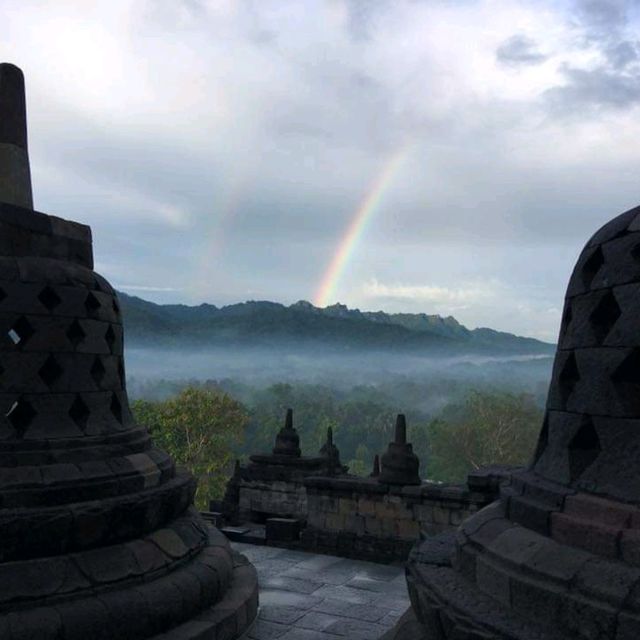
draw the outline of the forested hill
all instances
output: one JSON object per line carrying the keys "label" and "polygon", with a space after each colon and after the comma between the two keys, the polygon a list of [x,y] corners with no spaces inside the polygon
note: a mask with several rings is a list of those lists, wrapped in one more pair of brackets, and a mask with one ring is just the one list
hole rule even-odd
{"label": "forested hill", "polygon": [[127,345],[172,346],[178,347],[197,346],[240,346],[273,347],[280,344],[345,349],[405,350],[413,352],[474,353],[546,354],[553,352],[553,346],[536,340],[485,328],[469,330],[451,317],[421,314],[389,314],[382,312],[364,312],[338,304],[320,309],[303,300],[289,306],[267,301],[251,301],[222,307],[206,304],[197,306],[175,305],[160,305],[119,292],[125,327]]}

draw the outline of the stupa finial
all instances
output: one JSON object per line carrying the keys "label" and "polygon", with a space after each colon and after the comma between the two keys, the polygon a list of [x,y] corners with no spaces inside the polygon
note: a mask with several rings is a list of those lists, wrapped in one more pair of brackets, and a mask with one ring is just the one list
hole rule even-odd
{"label": "stupa finial", "polygon": [[23,73],[17,66],[9,63],[0,63],[0,203],[6,203],[26,208],[33,209],[33,202],[27,140],[25,85]]}

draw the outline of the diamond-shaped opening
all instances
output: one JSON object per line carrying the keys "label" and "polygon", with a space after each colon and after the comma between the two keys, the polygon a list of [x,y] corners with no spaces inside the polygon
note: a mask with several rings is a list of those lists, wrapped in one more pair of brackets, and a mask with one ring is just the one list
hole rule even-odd
{"label": "diamond-shaped opening", "polygon": [[50,387],[59,379],[63,372],[62,368],[53,356],[49,355],[45,362],[39,370],[38,372],[43,381]]}
{"label": "diamond-shaped opening", "polygon": [[113,415],[121,425],[123,420],[122,417],[122,407],[117,395],[113,393],[111,401],[110,409]]}
{"label": "diamond-shaped opening", "polygon": [[85,307],[90,315],[94,313],[99,309],[101,305],[99,301],[95,295],[91,292],[89,292],[85,300]]}
{"label": "diamond-shaped opening", "polygon": [[540,432],[535,451],[533,459],[533,465],[539,460],[542,455],[548,444],[549,426],[549,420],[548,415],[545,415],[541,431]]}
{"label": "diamond-shaped opening", "polygon": [[602,343],[613,327],[621,314],[621,310],[612,291],[608,291],[600,300],[592,312],[589,317],[589,322],[595,336],[599,343]]}
{"label": "diamond-shaped opening", "polygon": [[6,417],[15,430],[19,438],[22,438],[27,429],[37,414],[30,403],[21,398],[15,401],[7,413]]}
{"label": "diamond-shaped opening", "polygon": [[35,331],[27,319],[22,315],[8,332],[9,337],[16,346],[23,346],[32,337]]}
{"label": "diamond-shaped opening", "polygon": [[590,287],[598,271],[604,263],[604,258],[603,253],[600,247],[597,247],[582,267],[582,278],[585,287]]}
{"label": "diamond-shaped opening", "polygon": [[564,310],[561,322],[561,332],[564,333],[568,328],[572,320],[572,307],[570,302],[567,302]]}
{"label": "diamond-shaped opening", "polygon": [[90,373],[93,379],[97,386],[101,384],[106,372],[104,365],[100,357],[96,356],[94,360],[91,368]]}
{"label": "diamond-shaped opening", "polygon": [[625,383],[629,384],[640,385],[640,349],[634,348],[627,356],[616,369],[612,375],[612,380],[616,383]]}
{"label": "diamond-shaped opening", "polygon": [[579,478],[584,472],[595,460],[601,451],[601,444],[596,430],[590,417],[585,417],[582,423],[573,437],[568,446],[569,465],[570,477],[572,482]]}
{"label": "diamond-shaped opening", "polygon": [[39,300],[49,311],[53,311],[62,301],[58,295],[50,286],[46,286],[38,295]]}
{"label": "diamond-shaped opening", "polygon": [[105,339],[109,348],[112,353],[115,342],[116,336],[111,325],[110,324],[105,334]]}
{"label": "diamond-shaped opening", "polygon": [[122,358],[119,358],[118,363],[118,375],[120,380],[121,388],[124,389],[125,387],[125,370],[123,360]]}
{"label": "diamond-shaped opening", "polygon": [[566,403],[580,378],[575,355],[572,351],[566,361],[558,377],[559,390],[564,403]]}
{"label": "diamond-shaped opening", "polygon": [[80,429],[85,430],[90,414],[90,410],[82,399],[78,393],[75,398],[70,408],[68,413],[70,417]]}
{"label": "diamond-shaped opening", "polygon": [[74,347],[77,347],[80,342],[86,337],[86,334],[78,320],[74,320],[71,324],[67,330],[66,335],[67,337]]}

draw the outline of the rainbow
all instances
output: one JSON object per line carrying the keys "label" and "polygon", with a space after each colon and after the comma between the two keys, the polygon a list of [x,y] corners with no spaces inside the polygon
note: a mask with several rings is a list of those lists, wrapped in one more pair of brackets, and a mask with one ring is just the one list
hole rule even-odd
{"label": "rainbow", "polygon": [[315,296],[314,303],[317,307],[325,307],[332,300],[341,277],[358,241],[362,236],[367,223],[380,205],[386,192],[393,182],[403,161],[408,154],[410,145],[404,145],[391,156],[373,182],[352,217],[349,225],[329,265],[324,274]]}

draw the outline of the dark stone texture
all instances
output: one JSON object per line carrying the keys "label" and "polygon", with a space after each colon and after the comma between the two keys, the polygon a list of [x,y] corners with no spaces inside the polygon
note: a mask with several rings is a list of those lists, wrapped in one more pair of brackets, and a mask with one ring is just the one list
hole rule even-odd
{"label": "dark stone texture", "polygon": [[454,538],[453,567],[422,542],[423,552],[413,551],[408,564],[408,580],[415,617],[426,640],[480,639],[487,640],[527,640],[531,639],[622,640],[639,636],[638,596],[640,586],[640,342],[640,208],[635,208],[610,221],[591,238],[578,260],[569,282],[545,418],[530,469],[513,471],[509,482],[500,487],[500,501],[469,519]]}
{"label": "dark stone texture", "polygon": [[284,425],[277,435],[273,453],[276,456],[289,456],[300,457],[301,453],[299,442],[299,437],[297,432],[293,426],[293,414],[292,409],[287,409],[287,411]]}
{"label": "dark stone texture", "polygon": [[0,68],[0,143],[11,144],[27,150],[27,134],[25,88],[24,77],[21,70],[17,67],[8,63],[1,63]]}
{"label": "dark stone texture", "polygon": [[381,463],[381,471],[378,478],[379,482],[389,484],[414,485],[419,485],[421,482],[419,475],[419,461],[417,457],[413,452],[411,444],[406,442],[406,423],[404,414],[399,414],[396,421],[394,442],[389,443],[387,452],[382,456]]}
{"label": "dark stone texture", "polygon": [[301,525],[300,521],[295,519],[277,518],[270,518],[266,520],[266,541],[283,542],[297,541],[300,537]]}
{"label": "dark stone texture", "polygon": [[[22,74],[14,67],[0,64],[0,370],[0,636],[4,640],[35,638],[42,640],[141,640],[183,629],[175,639],[194,638],[194,618],[205,615],[233,620],[233,638],[240,634],[255,615],[257,581],[250,567],[234,558],[228,542],[204,522],[192,506],[196,480],[186,471],[178,471],[168,455],[154,447],[147,431],[134,424],[129,408],[124,375],[122,321],[115,291],[104,278],[94,273],[90,228],[34,211],[6,195],[25,195],[25,184],[16,183],[28,174]],[[222,637],[221,625],[211,621],[195,625],[210,638]],[[19,171],[6,163],[8,157],[26,162]]]}

